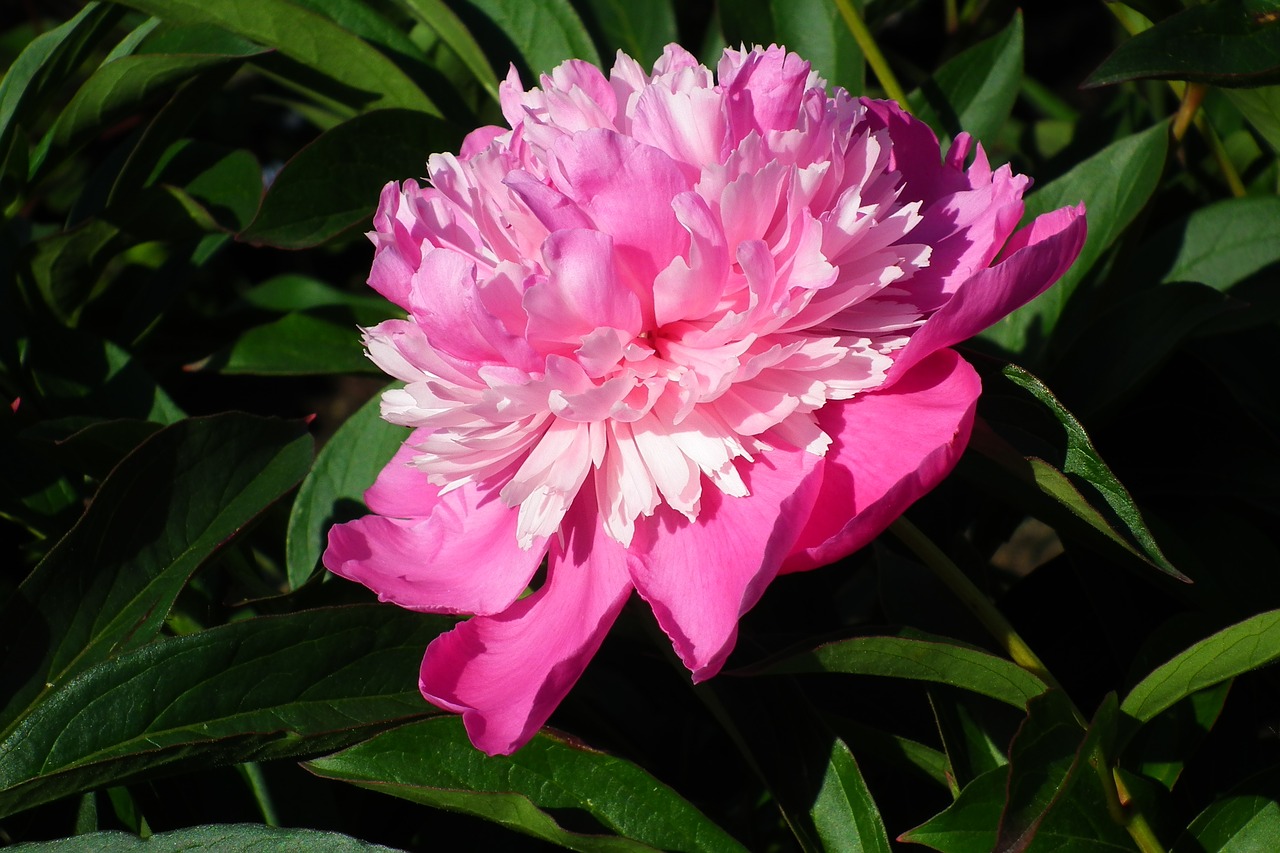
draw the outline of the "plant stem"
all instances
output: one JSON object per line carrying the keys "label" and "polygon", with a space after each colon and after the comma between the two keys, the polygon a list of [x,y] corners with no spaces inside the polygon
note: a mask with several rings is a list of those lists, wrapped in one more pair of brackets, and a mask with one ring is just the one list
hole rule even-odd
{"label": "plant stem", "polygon": [[898,102],[903,110],[910,113],[911,109],[905,92],[900,85],[858,11],[853,5],[852,0],[835,0],[836,5],[846,24],[880,84],[890,98]]}
{"label": "plant stem", "polygon": [[1065,692],[1044,664],[982,591],[977,588],[972,582],[939,547],[905,517],[900,517],[890,527],[891,532],[918,556],[924,563],[962,602],[981,623],[1015,663],[1035,675],[1049,687]]}
{"label": "plant stem", "polygon": [[1172,132],[1175,140],[1181,141],[1192,122],[1196,117],[1207,88],[1203,83],[1189,83],[1184,89],[1180,105],[1173,124]]}

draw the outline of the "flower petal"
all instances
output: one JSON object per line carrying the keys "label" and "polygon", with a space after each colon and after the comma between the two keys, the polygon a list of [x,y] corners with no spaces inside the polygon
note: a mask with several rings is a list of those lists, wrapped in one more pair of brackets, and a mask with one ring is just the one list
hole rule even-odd
{"label": "flower petal", "polygon": [[975,370],[951,349],[934,353],[903,376],[891,389],[860,395],[844,403],[832,402],[816,413],[820,427],[834,440],[824,459],[822,486],[807,525],[782,571],[806,570],[831,563],[866,545],[916,500],[934,487],[950,472],[966,446],[981,385]]}
{"label": "flower petal", "polygon": [[516,544],[517,509],[505,505],[494,492],[483,492],[473,483],[437,495],[428,517],[404,519],[370,515],[331,528],[323,562],[330,571],[371,588],[382,599],[416,611],[444,613],[494,613],[506,609],[524,590],[547,550],[545,537],[524,550]]}
{"label": "flower petal", "polygon": [[892,383],[905,376],[907,371],[936,351],[963,341],[992,324],[1040,294],[1065,273],[1080,252],[1087,234],[1083,204],[1073,208],[1064,208],[1041,216],[1009,239],[1013,247],[997,264],[979,271],[959,289],[950,301],[927,320],[897,357],[886,382]]}
{"label": "flower petal", "polygon": [[750,495],[740,498],[726,496],[717,489],[705,489],[697,523],[691,523],[664,505],[651,518],[637,520],[633,547],[632,578],[639,593],[646,600],[696,682],[718,673],[736,641],[738,618],[756,603],[795,542],[819,489],[821,458],[805,451],[778,448],[758,456],[755,463],[740,469]]}
{"label": "flower petal", "polygon": [[461,713],[472,743],[489,754],[508,754],[519,748],[540,728],[580,676],[618,614],[632,588],[626,571],[627,551],[603,533],[592,489],[586,489],[564,521],[565,543],[553,542],[546,584],[496,616],[477,616],[435,639],[428,648],[421,667],[420,686],[424,697],[443,708]]}

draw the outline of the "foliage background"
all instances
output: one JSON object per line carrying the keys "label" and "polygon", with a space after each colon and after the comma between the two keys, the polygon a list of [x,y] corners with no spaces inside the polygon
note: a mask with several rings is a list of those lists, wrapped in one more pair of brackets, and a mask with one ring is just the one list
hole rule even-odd
{"label": "foliage background", "polygon": [[[233,851],[261,843],[319,850],[400,849],[805,850],[1249,850],[1280,849],[1280,716],[1274,659],[1280,655],[1280,403],[1275,393],[1280,242],[1280,13],[1266,0],[1051,4],[794,0],[721,3],[663,0],[136,0],[93,3],[26,0],[0,8],[0,395],[0,679],[0,842],[74,851],[169,849],[197,843]],[[883,96],[888,79],[867,70],[865,48],[878,44],[914,110],[946,138],[968,129],[1001,161],[1037,179],[1027,215],[1084,199],[1091,233],[1081,260],[1061,285],[966,347],[985,377],[980,429],[955,475],[908,513],[911,523],[835,567],[780,579],[745,620],[729,673],[693,689],[642,608],[628,611],[546,732],[512,758],[485,758],[416,695],[420,650],[449,620],[401,612],[317,571],[325,528],[361,512],[360,495],[401,438],[366,402],[384,385],[360,351],[356,328],[395,311],[363,285],[371,253],[363,235],[383,182],[421,174],[428,153],[453,149],[471,127],[501,121],[493,94],[510,61],[527,84],[568,56],[606,62],[620,48],[650,63],[671,40],[712,61],[724,44],[783,42],[851,92]],[[1025,672],[940,577],[981,590],[1053,674]],[[849,20],[866,20],[872,41],[854,39]]]}

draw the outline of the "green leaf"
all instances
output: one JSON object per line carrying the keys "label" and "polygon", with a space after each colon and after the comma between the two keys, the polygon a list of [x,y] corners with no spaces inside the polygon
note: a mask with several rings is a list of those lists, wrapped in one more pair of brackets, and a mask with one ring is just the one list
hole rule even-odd
{"label": "green leaf", "polygon": [[986,652],[942,639],[886,636],[869,636],[837,641],[752,669],[755,674],[838,673],[882,676],[947,684],[988,696],[1021,709],[1032,698],[1042,693],[1047,687],[1033,675],[1009,661]]}
{"label": "green leaf", "polygon": [[434,152],[455,149],[459,136],[453,127],[419,112],[398,109],[376,111],[351,119],[322,134],[287,163],[272,183],[253,222],[239,236],[249,243],[296,249],[318,245],[350,228],[370,222],[383,186],[388,182],[408,179],[423,174],[427,157]]}
{"label": "green leaf", "polygon": [[378,48],[388,56],[398,56],[402,62],[420,56],[420,52],[415,44],[397,24],[388,19],[365,0],[291,0],[291,2],[323,16],[351,34],[358,36],[366,42]]}
{"label": "green leaf", "polygon": [[583,5],[583,13],[593,19],[604,38],[604,45],[621,50],[647,68],[661,56],[666,45],[678,40],[675,12],[671,0],[587,0]]}
{"label": "green leaf", "polygon": [[378,369],[364,354],[354,315],[347,309],[322,309],[316,312],[292,313],[267,324],[248,329],[230,346],[192,365],[187,369],[230,374],[273,375],[304,375],[342,373],[378,373]]}
{"label": "green leaf", "polygon": [[856,95],[865,91],[865,59],[855,40],[849,36],[836,4],[827,0],[770,0],[773,22],[773,35],[776,40],[808,61],[832,85],[839,86]]}
{"label": "green leaf", "polygon": [[493,69],[484,53],[470,32],[453,11],[441,0],[399,0],[397,1],[419,21],[435,33],[458,57],[495,102],[498,97],[498,81]]}
{"label": "green leaf", "polygon": [[430,708],[417,692],[415,678],[424,646],[452,621],[373,604],[248,619],[178,638],[151,643],[102,662],[51,689],[0,745],[0,816],[76,793],[161,774],[253,760],[319,753],[351,744],[395,721],[420,716]]}
{"label": "green leaf", "polygon": [[329,19],[285,0],[221,0],[213,3],[202,0],[115,0],[123,4],[170,22],[182,24],[212,24],[269,47],[343,85],[342,102],[359,111],[392,108],[402,108],[438,116],[441,112],[419,86],[385,55]]}
{"label": "green leaf", "polygon": [[123,832],[94,832],[64,839],[15,845],[8,849],[30,853],[188,853],[201,850],[216,851],[220,853],[258,853],[269,850],[292,850],[310,853],[394,853],[394,849],[369,843],[336,833],[305,829],[283,828],[250,824],[218,824],[188,828],[154,834],[145,839]]}
{"label": "green leaf", "polygon": [[300,423],[258,418],[237,413],[182,421],[156,433],[127,457],[102,484],[85,514],[25,580],[0,614],[0,694],[10,697],[0,716],[6,733],[37,698],[88,667],[153,638],[187,579],[210,555],[302,478],[311,460],[311,440]]}
{"label": "green leaf", "polygon": [[1115,735],[1116,707],[1114,694],[1104,701],[1087,733],[1082,732],[1064,695],[1050,692],[1029,705],[1029,716],[1011,746],[1006,801],[994,850],[1033,853],[1068,850],[1084,853],[1135,849],[1127,833],[1110,815],[1099,774],[1110,774],[1109,747]]}
{"label": "green leaf", "polygon": [[78,415],[105,418],[131,418],[167,424],[180,420],[185,414],[135,359],[128,352],[111,342],[88,334],[48,329],[29,342],[23,356],[23,365],[28,371],[44,412],[55,417]]}
{"label": "green leaf", "polygon": [[1223,90],[1228,99],[1265,139],[1275,153],[1280,153],[1280,86],[1269,86],[1253,89],[1231,89]]}
{"label": "green leaf", "polygon": [[1231,626],[1193,645],[1159,667],[1132,688],[1121,704],[1120,711],[1140,722],[1145,722],[1191,694],[1268,664],[1280,658],[1280,611],[1273,610],[1253,617]]}
{"label": "green leaf", "polygon": [[1066,432],[1067,446],[1063,472],[1081,477],[1097,490],[1115,513],[1152,563],[1168,574],[1182,580],[1187,580],[1166,558],[1142,518],[1140,511],[1130,495],[1097,452],[1082,425],[1034,375],[1015,365],[1007,365],[1003,372],[1008,379],[1028,391],[1049,409]]}
{"label": "green leaf", "polygon": [[55,233],[31,243],[25,250],[26,271],[24,276],[57,319],[68,324],[74,324],[109,261],[124,247],[126,241],[117,225],[100,219],[92,219],[82,225],[70,230]]}
{"label": "green leaf", "polygon": [[[599,66],[601,61],[585,27],[568,0],[460,0],[454,7],[475,32],[479,32],[477,25],[487,25],[498,30],[518,53],[528,70],[535,75],[547,73],[566,59],[577,58]],[[524,80],[526,86],[533,85],[536,81]]]}
{"label": "green leaf", "polygon": [[69,20],[31,40],[0,78],[0,152],[7,152],[16,126],[54,89],[73,73],[88,53],[120,17],[120,10],[114,6],[90,2]]}
{"label": "green leaf", "polygon": [[889,840],[882,820],[852,753],[842,740],[836,738],[832,744],[830,760],[815,796],[811,814],[824,850],[852,853],[890,853]]}
{"label": "green leaf", "polygon": [[1161,282],[1199,282],[1220,291],[1228,291],[1231,287],[1267,267],[1280,261],[1280,242],[1272,239],[1280,230],[1280,197],[1267,196],[1226,199],[1198,208],[1186,217],[1157,234],[1134,262],[1135,269],[1153,271]]}
{"label": "green leaf", "polygon": [[1215,802],[1198,815],[1175,844],[1170,853],[1232,853],[1236,851],[1266,851],[1280,849],[1280,767],[1273,767],[1254,776]]}
{"label": "green leaf", "polygon": [[904,833],[899,837],[900,841],[923,845],[945,853],[990,853],[995,849],[999,822],[1004,804],[1008,771],[1003,767],[987,772],[965,786],[953,804],[924,823]]}
{"label": "green leaf", "polygon": [[241,299],[247,304],[255,308],[284,314],[312,309],[339,306],[349,306],[362,316],[369,315],[373,322],[404,311],[382,297],[371,292],[355,294],[337,288],[321,280],[297,273],[284,273],[260,283],[241,295]]}
{"label": "green leaf", "polygon": [[1170,707],[1143,726],[1127,743],[1123,757],[1127,766],[1136,769],[1143,776],[1159,783],[1171,791],[1183,772],[1186,762],[1209,734],[1222,711],[1232,682],[1228,680],[1194,693]]}
{"label": "green leaf", "polygon": [[[1083,248],[1074,264],[1054,286],[983,333],[982,337],[1012,353],[1020,353],[1034,345],[1040,350],[1053,333],[1064,307],[1083,278],[1144,207],[1156,188],[1163,169],[1168,147],[1168,128],[1163,122],[1146,130],[1115,142],[1031,195],[1027,200],[1024,222],[1046,212],[1084,201],[1089,232]],[[1125,175],[1125,180],[1116,180],[1115,175]]]}
{"label": "green leaf", "polygon": [[[683,798],[634,764],[544,731],[511,756],[486,756],[469,743],[459,717],[448,716],[421,721],[390,730],[334,755],[306,762],[306,768],[319,775],[420,803],[476,816],[577,851],[632,851],[657,849],[687,851],[741,851],[742,847]],[[573,832],[562,827],[547,810],[579,809],[592,817],[615,836]]]}
{"label": "green leaf", "polygon": [[985,708],[972,698],[952,689],[930,689],[930,703],[945,751],[949,780],[954,793],[972,781],[990,771],[1005,766],[1008,760],[1005,753],[1010,735],[1007,731],[998,743],[992,733],[992,716],[989,708]]}
{"label": "green leaf", "polygon": [[936,129],[953,137],[962,131],[968,132],[978,141],[992,141],[1008,119],[1022,83],[1023,59],[1023,22],[1020,9],[1003,31],[969,48],[940,67],[920,89],[908,96],[911,103],[920,107],[916,116]]}
{"label": "green leaf", "polygon": [[124,56],[103,64],[85,81],[59,116],[51,132],[54,144],[64,147],[76,147],[96,134],[108,129],[110,123],[141,107],[158,94],[168,92],[197,72],[221,65],[238,65],[250,57],[264,53],[267,49],[245,42],[236,54],[148,54]]}
{"label": "green leaf", "polygon": [[1202,5],[1196,5],[1159,22],[1121,44],[1083,84],[1087,87],[1109,85],[1129,80],[1150,78],[1194,81],[1229,87],[1257,86],[1280,81],[1280,27],[1274,19],[1259,15],[1242,0],[1216,0]]}
{"label": "green leaf", "polygon": [[328,530],[333,524],[355,518],[364,508],[363,495],[409,434],[405,429],[388,423],[380,418],[380,395],[375,395],[343,424],[320,451],[294,502],[289,520],[286,547],[287,571],[290,587],[297,588],[307,581],[314,572],[324,549]]}

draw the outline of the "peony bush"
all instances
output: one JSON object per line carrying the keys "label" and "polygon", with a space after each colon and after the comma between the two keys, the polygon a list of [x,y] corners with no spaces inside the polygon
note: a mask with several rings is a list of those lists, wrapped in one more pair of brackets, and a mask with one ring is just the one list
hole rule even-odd
{"label": "peony bush", "polygon": [[1279,410],[1268,378],[1278,340],[1280,27],[1262,2],[1150,0],[1085,4],[535,0],[50,0],[0,5],[0,794],[0,845],[24,851],[315,850],[1028,851],[1224,851],[1280,849],[1274,661],[1280,659]]}

